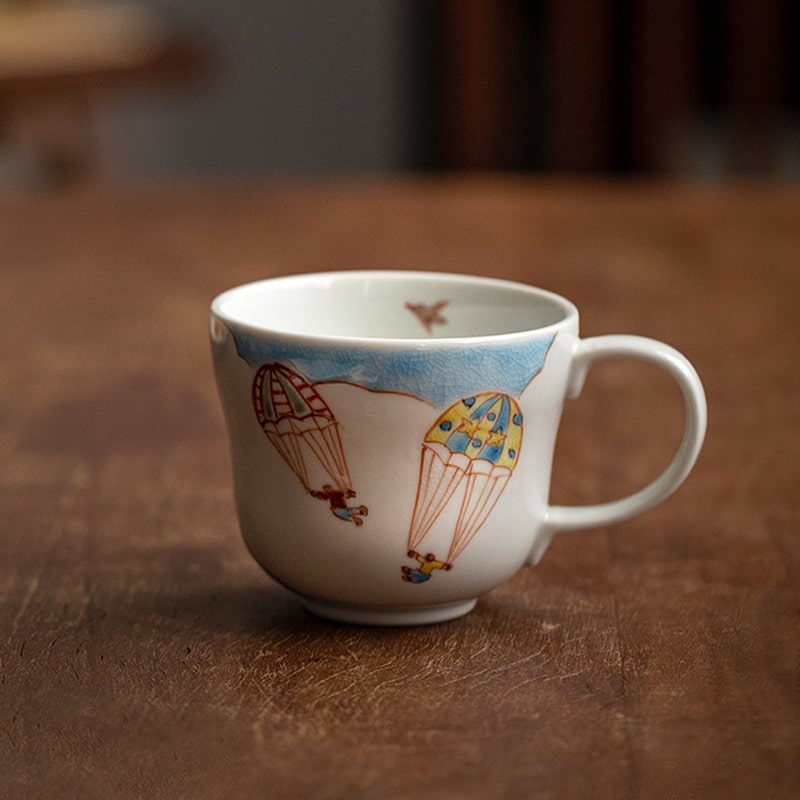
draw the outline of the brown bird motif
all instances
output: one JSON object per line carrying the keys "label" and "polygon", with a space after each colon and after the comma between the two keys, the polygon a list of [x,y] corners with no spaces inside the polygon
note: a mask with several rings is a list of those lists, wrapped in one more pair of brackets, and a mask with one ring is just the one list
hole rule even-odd
{"label": "brown bird motif", "polygon": [[447,324],[447,320],[442,316],[441,312],[448,304],[448,300],[443,300],[437,302],[430,306],[423,303],[414,303],[406,302],[405,307],[413,313],[414,313],[429,335],[433,333],[433,326]]}

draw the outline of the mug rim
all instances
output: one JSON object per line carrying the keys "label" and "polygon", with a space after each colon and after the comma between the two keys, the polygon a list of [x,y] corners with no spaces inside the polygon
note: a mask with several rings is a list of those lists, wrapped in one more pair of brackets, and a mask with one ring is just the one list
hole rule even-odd
{"label": "mug rim", "polygon": [[[495,343],[508,342],[558,331],[573,322],[577,325],[579,313],[575,304],[558,293],[519,281],[475,274],[441,271],[419,270],[377,270],[342,270],[293,273],[250,281],[229,288],[216,295],[211,303],[210,311],[214,317],[228,326],[259,336],[270,335],[298,341],[355,346],[409,346],[428,347],[468,346],[488,342]],[[513,331],[459,336],[405,336],[399,337],[355,335],[296,331],[247,321],[225,310],[225,306],[240,296],[254,293],[268,285],[316,283],[338,280],[395,280],[412,279],[419,281],[441,281],[482,287],[510,292],[544,301],[560,311],[561,317],[553,323]]]}

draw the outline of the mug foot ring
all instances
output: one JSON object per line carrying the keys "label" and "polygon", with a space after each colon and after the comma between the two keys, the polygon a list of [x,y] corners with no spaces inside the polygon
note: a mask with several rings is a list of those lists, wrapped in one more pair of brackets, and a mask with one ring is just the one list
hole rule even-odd
{"label": "mug foot ring", "polygon": [[455,619],[465,615],[472,611],[478,600],[474,598],[462,601],[426,606],[390,608],[384,607],[354,606],[338,605],[333,603],[301,597],[301,601],[307,610],[317,616],[335,621],[353,624],[379,626],[409,626],[439,623]]}

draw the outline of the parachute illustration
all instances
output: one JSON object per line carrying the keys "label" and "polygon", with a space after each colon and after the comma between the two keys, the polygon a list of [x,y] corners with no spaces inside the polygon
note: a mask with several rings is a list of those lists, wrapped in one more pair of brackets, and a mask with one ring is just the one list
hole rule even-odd
{"label": "parachute illustration", "polygon": [[[408,536],[408,556],[419,561],[419,569],[403,568],[403,579],[416,583],[428,580],[433,569],[450,569],[454,560],[461,554],[488,518],[505,488],[519,459],[523,430],[522,414],[516,401],[509,394],[485,392],[464,399],[448,408],[428,431],[423,441],[417,494]],[[449,550],[443,561],[434,558],[432,553],[423,558],[417,550],[447,507],[456,502],[460,504]]]}
{"label": "parachute illustration", "polygon": [[263,431],[280,455],[296,475],[308,493],[314,497],[329,502],[331,511],[339,519],[361,525],[368,511],[366,506],[348,506],[347,500],[355,496],[339,433],[339,424],[326,402],[306,378],[283,364],[270,363],[262,365],[257,371],[252,386],[252,400],[256,415]]}

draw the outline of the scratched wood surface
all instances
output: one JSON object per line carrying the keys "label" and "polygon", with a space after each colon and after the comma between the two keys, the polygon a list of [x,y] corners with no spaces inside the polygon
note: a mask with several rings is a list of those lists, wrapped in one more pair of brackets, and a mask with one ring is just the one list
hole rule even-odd
{"label": "scratched wood surface", "polygon": [[[213,798],[226,797],[373,798],[786,798],[800,796],[800,717],[798,624],[800,613],[799,491],[800,189],[745,185],[719,188],[558,182],[481,177],[314,185],[87,189],[52,196],[0,195],[0,302],[3,337],[0,379],[0,795],[4,798]],[[228,455],[206,339],[208,302],[221,289],[249,279],[306,270],[372,267],[445,269],[514,278],[563,292],[581,307],[583,334],[634,332],[667,340],[693,359],[707,386],[711,419],[707,444],[689,482],[664,505],[633,522],[556,539],[543,561],[483,598],[470,617],[417,629],[366,629],[318,622],[256,567],[239,538],[232,504]],[[596,367],[581,397],[566,408],[555,464],[553,501],[577,504],[608,499],[638,487],[666,464],[680,437],[682,414],[678,391],[655,369],[621,362]]]}

